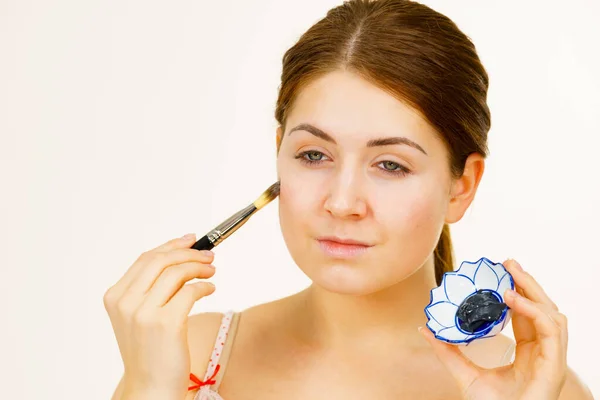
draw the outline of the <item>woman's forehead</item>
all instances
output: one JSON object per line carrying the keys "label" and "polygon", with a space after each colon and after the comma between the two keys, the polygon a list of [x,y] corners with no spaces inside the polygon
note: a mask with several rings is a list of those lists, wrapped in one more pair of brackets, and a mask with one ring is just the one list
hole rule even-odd
{"label": "woman's forehead", "polygon": [[[352,142],[361,143],[386,137],[402,137],[419,144],[423,148],[434,146],[431,142],[437,139],[437,132],[418,111],[376,86],[354,74],[346,72],[334,72],[321,77],[303,88],[296,98],[286,123],[286,136],[290,136],[291,131],[303,125],[311,125],[339,142]],[[292,133],[301,137],[306,134]]]}
{"label": "woman's forehead", "polygon": [[376,86],[354,74],[346,72],[332,72],[312,82],[302,89],[296,98],[293,107],[286,123],[286,133],[290,132],[296,126],[305,123],[313,125],[335,137],[342,138],[360,138],[362,142],[372,138],[388,136],[398,136],[407,137],[414,140],[418,139],[425,140],[424,136],[435,134],[435,130],[417,110]]}

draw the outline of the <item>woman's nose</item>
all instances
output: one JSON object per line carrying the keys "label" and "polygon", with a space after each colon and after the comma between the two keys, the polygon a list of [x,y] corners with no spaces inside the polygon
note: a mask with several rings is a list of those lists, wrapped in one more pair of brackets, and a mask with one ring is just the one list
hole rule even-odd
{"label": "woman's nose", "polygon": [[367,208],[366,202],[363,197],[364,194],[362,186],[355,175],[348,174],[342,175],[340,174],[329,181],[326,189],[327,197],[324,206],[327,211],[334,216],[340,218],[349,218],[347,217],[358,218],[362,217],[366,214]]}

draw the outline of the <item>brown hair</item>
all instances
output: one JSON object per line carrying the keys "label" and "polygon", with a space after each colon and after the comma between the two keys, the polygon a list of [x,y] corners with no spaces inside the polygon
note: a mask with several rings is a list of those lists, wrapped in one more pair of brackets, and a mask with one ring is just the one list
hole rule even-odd
{"label": "brown hair", "polygon": [[[276,105],[275,117],[284,133],[287,117],[300,90],[313,80],[335,70],[346,70],[357,74],[419,111],[437,131],[448,149],[450,173],[455,178],[462,176],[467,158],[473,151],[487,157],[487,134],[490,128],[491,118],[487,102],[488,76],[478,57],[474,44],[449,18],[420,3],[406,0],[350,0],[328,11],[325,17],[309,28],[284,55],[280,89]],[[440,284],[443,273],[454,269],[453,251],[449,225],[444,224],[434,255],[436,280]]]}

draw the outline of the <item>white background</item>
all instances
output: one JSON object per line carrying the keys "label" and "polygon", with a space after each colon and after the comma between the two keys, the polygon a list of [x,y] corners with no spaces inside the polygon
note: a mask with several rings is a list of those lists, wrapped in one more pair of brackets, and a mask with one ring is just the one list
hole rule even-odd
{"label": "white background", "polygon": [[[0,249],[0,399],[109,399],[122,372],[120,354],[101,297],[141,252],[189,231],[202,235],[230,214],[253,201],[276,179],[274,110],[283,53],[339,0],[197,1],[0,0]],[[474,41],[490,77],[489,104],[492,110],[491,153],[479,192],[468,214],[451,228],[458,261],[487,257],[498,262],[513,256],[539,280],[570,321],[569,363],[600,397],[597,288],[600,277],[599,228],[600,69],[598,54],[600,7],[598,1],[437,1],[424,2],[450,17]],[[238,233],[216,249],[216,294],[198,302],[192,312],[238,310],[293,293],[309,283],[293,262],[280,235],[276,200],[256,215]]]}

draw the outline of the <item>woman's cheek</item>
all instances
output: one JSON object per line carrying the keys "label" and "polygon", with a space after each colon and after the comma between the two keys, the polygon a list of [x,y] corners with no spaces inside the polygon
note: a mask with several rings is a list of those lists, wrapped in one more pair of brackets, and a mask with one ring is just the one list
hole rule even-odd
{"label": "woman's cheek", "polygon": [[288,246],[304,246],[305,244],[299,242],[300,236],[311,233],[305,223],[311,220],[310,211],[310,195],[305,189],[302,182],[297,181],[296,175],[285,180],[286,177],[282,175],[280,184],[279,207],[279,216],[281,229]]}
{"label": "woman's cheek", "polygon": [[436,199],[437,194],[419,191],[415,193],[405,193],[402,197],[396,198],[392,201],[387,201],[383,204],[380,204],[380,209],[386,210],[378,217],[388,229],[393,236],[395,231],[396,238],[405,242],[419,238],[427,240],[435,240],[430,238],[436,236],[439,229],[441,214],[440,201]]}
{"label": "woman's cheek", "polygon": [[285,212],[293,215],[304,214],[307,210],[310,198],[310,185],[307,181],[300,179],[300,176],[296,175],[281,176],[279,200],[282,207]]}
{"label": "woman's cheek", "polygon": [[440,201],[436,197],[436,193],[431,193],[429,196],[411,204],[411,208],[412,212],[409,218],[410,235],[419,239],[415,245],[415,249],[420,249],[419,253],[424,257],[431,253],[436,248],[444,221],[443,215],[443,211],[440,205]]}

